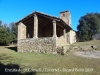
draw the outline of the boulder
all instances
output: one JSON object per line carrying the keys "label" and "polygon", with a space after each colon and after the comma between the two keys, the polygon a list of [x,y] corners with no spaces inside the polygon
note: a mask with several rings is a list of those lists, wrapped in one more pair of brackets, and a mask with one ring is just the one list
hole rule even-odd
{"label": "boulder", "polygon": [[98,50],[100,48],[97,46],[91,46],[91,48],[95,49],[93,50]]}

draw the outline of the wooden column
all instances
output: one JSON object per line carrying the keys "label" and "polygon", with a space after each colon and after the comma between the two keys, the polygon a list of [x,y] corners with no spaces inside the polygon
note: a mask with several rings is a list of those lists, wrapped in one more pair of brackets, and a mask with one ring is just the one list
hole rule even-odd
{"label": "wooden column", "polygon": [[38,18],[36,14],[34,14],[34,38],[38,38]]}

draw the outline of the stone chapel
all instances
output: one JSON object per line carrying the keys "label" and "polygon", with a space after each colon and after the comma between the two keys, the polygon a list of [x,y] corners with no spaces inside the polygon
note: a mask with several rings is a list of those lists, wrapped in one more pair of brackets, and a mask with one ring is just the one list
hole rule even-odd
{"label": "stone chapel", "polygon": [[[20,20],[16,23],[18,26],[18,52],[37,52],[50,53],[57,52],[57,48],[63,47],[64,48],[65,46],[73,43],[76,42],[76,32],[72,29],[71,24],[71,15],[70,11],[66,11],[60,12],[60,18],[53,16],[43,13],[35,11],[32,13]],[[64,52],[66,52],[66,49],[64,49]]]}

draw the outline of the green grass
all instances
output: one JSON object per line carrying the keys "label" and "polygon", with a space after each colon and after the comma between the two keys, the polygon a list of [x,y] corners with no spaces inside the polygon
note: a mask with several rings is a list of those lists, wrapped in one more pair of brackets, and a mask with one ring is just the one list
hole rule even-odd
{"label": "green grass", "polygon": [[87,46],[90,45],[88,46],[92,45],[96,46],[100,46],[100,40],[91,40],[93,41],[81,42],[77,42],[72,44],[72,45],[79,46]]}
{"label": "green grass", "polygon": [[[90,58],[81,57],[77,56],[74,55],[74,51],[66,53],[65,55],[61,55],[57,54],[58,55],[48,54],[32,53],[19,53],[5,47],[0,47],[0,61],[3,65],[12,64],[16,64],[20,66],[20,68],[27,69],[29,68],[34,69],[40,69],[44,71],[42,72],[36,72],[36,75],[100,75],[100,59]],[[74,43],[74,45],[85,45],[85,43],[89,43],[94,44],[94,42],[94,41],[89,41],[91,42],[87,42],[83,43],[84,42],[78,43]],[[99,45],[100,41],[99,42],[97,41],[96,40],[95,43]],[[85,70],[86,71],[81,71],[81,69]],[[70,70],[74,69],[74,71],[72,71]],[[68,70],[66,71],[63,70]],[[58,71],[55,71],[56,70]],[[86,72],[87,71],[89,72]]]}

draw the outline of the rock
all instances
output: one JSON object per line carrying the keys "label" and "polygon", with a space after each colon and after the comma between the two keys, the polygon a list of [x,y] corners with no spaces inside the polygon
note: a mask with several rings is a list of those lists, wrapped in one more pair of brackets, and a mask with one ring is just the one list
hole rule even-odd
{"label": "rock", "polygon": [[63,45],[62,47],[57,47],[57,53],[62,54],[60,55],[64,55],[66,52],[64,49]]}
{"label": "rock", "polygon": [[98,46],[92,46],[90,47],[96,50],[100,49],[99,48]]}
{"label": "rock", "polygon": [[69,50],[72,50],[74,48],[70,47]]}
{"label": "rock", "polygon": [[57,54],[57,52],[52,52],[52,54]]}
{"label": "rock", "polygon": [[94,50],[90,47],[92,46],[84,46],[79,48],[81,49],[80,50],[87,52],[85,51],[89,51]]}
{"label": "rock", "polygon": [[81,47],[74,46],[76,47],[72,47],[75,49],[79,49]]}

